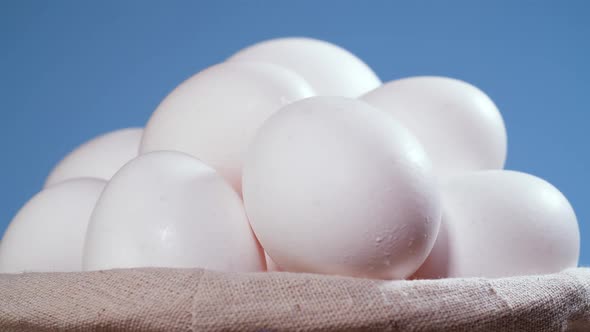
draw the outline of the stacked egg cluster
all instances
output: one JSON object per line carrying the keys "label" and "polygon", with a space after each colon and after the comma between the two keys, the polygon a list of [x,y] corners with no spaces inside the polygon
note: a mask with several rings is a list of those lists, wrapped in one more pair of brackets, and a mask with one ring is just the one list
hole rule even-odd
{"label": "stacked egg cluster", "polygon": [[503,169],[507,147],[506,129],[498,109],[486,94],[466,82],[444,77],[412,77],[384,83],[355,55],[331,43],[305,38],[286,38],[263,42],[241,50],[226,61],[203,70],[180,84],[160,103],[144,129],[123,129],[95,138],[76,149],[55,167],[42,191],[32,198],[13,219],[0,245],[0,272],[93,270],[153,266],[187,268],[198,267],[223,271],[255,271],[276,270],[390,279],[485,276],[492,277],[555,272],[577,265],[580,241],[576,215],[565,197],[554,186],[532,175]]}

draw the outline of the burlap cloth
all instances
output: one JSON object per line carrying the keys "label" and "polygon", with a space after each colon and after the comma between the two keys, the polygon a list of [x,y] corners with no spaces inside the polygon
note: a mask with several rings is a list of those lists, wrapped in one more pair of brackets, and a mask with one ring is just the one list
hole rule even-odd
{"label": "burlap cloth", "polygon": [[223,273],[193,269],[135,269],[80,273],[32,273],[20,275],[0,275],[0,331],[324,331],[536,331],[590,331],[590,268],[579,268],[552,275],[494,279],[457,279],[418,281],[379,281],[307,274],[277,273]]}

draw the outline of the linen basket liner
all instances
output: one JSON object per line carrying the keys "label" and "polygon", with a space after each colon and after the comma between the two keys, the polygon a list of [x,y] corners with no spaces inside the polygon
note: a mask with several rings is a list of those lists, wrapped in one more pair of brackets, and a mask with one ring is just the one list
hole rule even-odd
{"label": "linen basket liner", "polygon": [[575,331],[590,331],[590,268],[570,269],[558,274],[491,279],[475,278],[407,281],[381,281],[333,276],[274,272],[270,273],[226,273],[197,269],[140,268],[76,273],[27,273],[18,275],[0,274],[0,331],[14,332],[27,331],[107,331],[111,332],[160,331],[435,331],[530,331],[538,332]]}

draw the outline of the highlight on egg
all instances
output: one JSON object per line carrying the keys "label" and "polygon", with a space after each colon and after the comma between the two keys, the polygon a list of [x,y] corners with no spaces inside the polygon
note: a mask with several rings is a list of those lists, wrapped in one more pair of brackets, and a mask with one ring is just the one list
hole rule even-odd
{"label": "highlight on egg", "polygon": [[381,85],[381,81],[372,69],[360,59],[349,51],[331,43],[317,39],[298,37],[272,39],[258,43],[241,50],[229,58],[229,62],[246,61],[257,61],[271,63],[287,68],[297,73],[309,83],[318,95],[333,96],[339,96],[355,98]]}
{"label": "highlight on egg", "polygon": [[243,193],[246,210],[253,229],[264,248],[276,263],[286,271],[323,273],[386,279],[402,279],[408,277],[423,263],[434,243],[440,220],[440,209],[438,191],[429,160],[419,142],[391,116],[359,100],[340,97],[313,97],[287,105],[265,122],[249,148],[243,172]]}
{"label": "highlight on egg", "polygon": [[211,67],[193,76],[181,84],[162,101],[149,120],[143,136],[140,149],[141,153],[163,150],[179,151],[192,155],[216,169],[237,191],[241,193],[241,172],[244,154],[250,141],[264,121],[281,107],[294,101],[314,95],[314,91],[305,80],[295,73],[285,68],[271,64],[251,62],[226,62]]}
{"label": "highlight on egg", "polygon": [[0,273],[45,272],[77,272],[82,270],[82,255],[85,236],[89,220],[94,207],[106,183],[104,180],[89,178],[76,178],[55,184],[39,192],[20,209],[9,225],[0,243]]}

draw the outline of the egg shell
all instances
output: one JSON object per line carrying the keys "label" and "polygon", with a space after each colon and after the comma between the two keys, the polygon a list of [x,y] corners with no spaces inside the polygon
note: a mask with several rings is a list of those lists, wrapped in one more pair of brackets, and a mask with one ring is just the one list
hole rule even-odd
{"label": "egg shell", "polygon": [[439,196],[429,160],[417,140],[391,116],[376,109],[361,101],[340,97],[312,97],[287,106],[270,118],[259,131],[248,152],[244,169],[244,201],[251,224],[262,245],[275,262],[286,271],[309,272],[389,279],[403,279],[413,273],[423,262],[434,243],[440,220]]}
{"label": "egg shell", "polygon": [[444,277],[503,277],[560,272],[564,269],[577,266],[580,247],[580,236],[576,217],[573,209],[561,192],[546,181],[531,175],[514,171],[491,170],[470,173],[452,178],[443,186],[442,195],[444,209],[441,229],[446,229],[446,236],[439,237],[428,259],[416,274],[416,278],[426,279]]}
{"label": "egg shell", "polygon": [[451,273],[451,266],[450,262],[451,256],[450,250],[448,222],[445,218],[444,207],[443,208],[442,218],[435,243],[424,263],[420,267],[409,279],[441,279],[450,277]]}
{"label": "egg shell", "polygon": [[139,146],[143,132],[142,128],[126,128],[107,133],[97,137],[83,144],[70,153],[55,166],[46,180],[45,187],[73,178],[86,177],[91,177],[101,179],[108,180],[126,163],[137,156],[139,152]]}
{"label": "egg shell", "polygon": [[275,263],[272,259],[266,252],[265,255],[267,270],[269,272],[277,272],[282,271],[282,268]]}
{"label": "egg shell", "polygon": [[393,115],[416,136],[423,145],[432,161],[436,171],[441,177],[448,177],[470,171],[486,169],[503,169],[507,152],[507,134],[502,116],[493,101],[483,91],[468,83],[447,77],[423,76],[407,78],[389,82],[363,96],[362,99],[374,106]]}
{"label": "egg shell", "polygon": [[381,85],[381,81],[370,67],[352,53],[336,45],[320,40],[310,38],[292,37],[267,40],[253,45],[238,52],[228,59],[228,61],[261,61],[280,65],[296,72],[309,82],[318,95],[335,96],[341,96],[355,98]]}
{"label": "egg shell", "polygon": [[313,91],[306,81],[291,71],[271,64],[257,63],[223,63],[211,67],[195,75],[180,85],[162,101],[147,124],[141,145],[141,153],[163,150],[173,150],[187,153],[196,157],[214,168],[224,176],[237,191],[241,192],[241,171],[244,154],[250,141],[259,127],[268,117],[282,106],[296,100],[311,96]]}
{"label": "egg shell", "polygon": [[111,180],[98,201],[89,225],[84,253],[83,266],[85,270],[98,270],[115,268],[152,267],[190,268],[198,267],[222,271],[264,271],[265,266],[263,253],[249,226],[240,197],[213,169],[196,159],[183,153],[168,151],[162,151],[142,155],[124,166]]}
{"label": "egg shell", "polygon": [[87,227],[94,206],[106,183],[102,180],[89,178],[79,178],[61,182],[43,190],[37,194],[22,207],[9,225],[0,244],[0,273],[43,272],[74,272],[81,271],[83,246]]}

